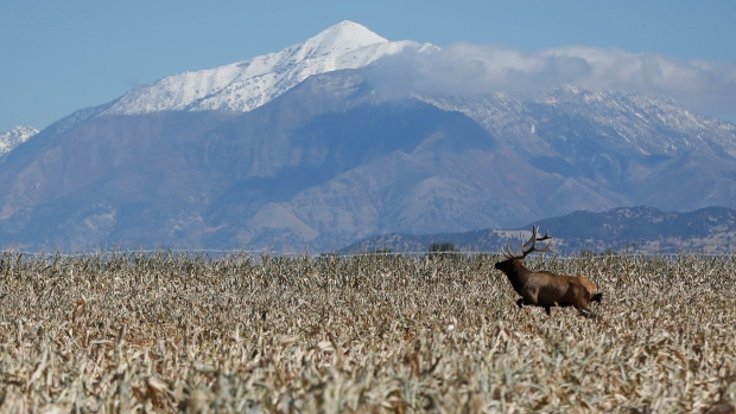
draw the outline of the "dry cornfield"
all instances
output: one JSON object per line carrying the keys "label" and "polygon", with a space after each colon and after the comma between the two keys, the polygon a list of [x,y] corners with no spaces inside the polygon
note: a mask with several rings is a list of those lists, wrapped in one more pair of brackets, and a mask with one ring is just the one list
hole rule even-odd
{"label": "dry cornfield", "polygon": [[406,256],[306,257],[287,258],[235,256],[216,258],[159,253],[151,254],[120,253],[65,257],[28,258],[16,253],[0,254],[0,412],[495,412],[703,412],[732,404],[736,397],[736,258],[580,256],[566,259],[540,258],[529,261],[529,267],[590,276],[603,292],[603,303],[594,305],[595,318],[580,317],[574,309],[553,309],[551,318],[540,308],[516,308],[516,297],[505,276],[493,268],[497,256],[410,257]]}

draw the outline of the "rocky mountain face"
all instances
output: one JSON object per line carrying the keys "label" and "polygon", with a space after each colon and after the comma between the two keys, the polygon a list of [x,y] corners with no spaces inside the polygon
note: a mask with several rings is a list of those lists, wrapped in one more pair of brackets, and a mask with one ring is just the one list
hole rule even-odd
{"label": "rocky mountain face", "polygon": [[310,39],[277,53],[210,70],[171,76],[129,93],[114,102],[78,111],[45,129],[0,160],[0,246],[35,250],[157,247],[329,252],[369,236],[394,232],[409,233],[463,232],[483,228],[512,228],[542,217],[561,215],[578,210],[604,211],[618,206],[647,205],[670,210],[689,210],[715,205],[736,208],[736,126],[687,112],[668,98],[564,87],[537,99],[519,99],[498,93],[468,95],[389,93],[374,63],[399,53],[430,54],[435,47],[411,42],[390,42],[352,22],[344,22]]}
{"label": "rocky mountain face", "polygon": [[[538,169],[568,179],[567,185],[558,187],[562,193],[544,192],[550,199],[542,200],[543,205],[564,198],[568,200],[595,197],[598,201],[591,209],[598,210],[625,205],[645,205],[666,209],[689,210],[716,205],[733,207],[736,199],[732,195],[736,189],[733,172],[736,159],[736,125],[690,113],[669,99],[648,95],[587,90],[569,87],[556,90],[539,100],[521,101],[505,96],[494,96],[471,100],[443,98],[431,101],[440,108],[462,112],[505,141],[511,150]],[[560,210],[549,210],[550,214],[562,214]]]}
{"label": "rocky mountain face", "polygon": [[[563,216],[539,220],[540,231],[550,234],[555,251],[562,254],[571,254],[584,252],[597,253],[650,254],[734,254],[736,250],[736,210],[727,208],[711,207],[683,213],[667,212],[647,207],[615,208],[601,213],[579,211]],[[382,252],[408,253],[428,252],[433,245],[450,244],[460,251],[498,253],[507,245],[512,251],[519,251],[520,241],[529,237],[532,224],[515,229],[489,229],[458,233],[445,233],[416,235],[393,233],[364,239],[340,250],[343,254]]]}

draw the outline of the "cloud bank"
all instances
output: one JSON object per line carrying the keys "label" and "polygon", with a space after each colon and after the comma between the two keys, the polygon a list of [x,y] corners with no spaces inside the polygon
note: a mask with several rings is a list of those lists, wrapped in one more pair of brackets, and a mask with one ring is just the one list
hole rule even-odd
{"label": "cloud bank", "polygon": [[384,93],[402,93],[467,95],[503,92],[521,99],[536,98],[558,87],[569,85],[598,90],[613,90],[623,92],[649,93],[671,97],[690,110],[736,122],[736,65],[698,60],[686,61],[673,59],[653,53],[632,53],[617,49],[604,49],[579,46],[570,46],[531,52],[501,47],[463,43],[423,52],[402,54],[381,61],[368,71],[369,76]]}

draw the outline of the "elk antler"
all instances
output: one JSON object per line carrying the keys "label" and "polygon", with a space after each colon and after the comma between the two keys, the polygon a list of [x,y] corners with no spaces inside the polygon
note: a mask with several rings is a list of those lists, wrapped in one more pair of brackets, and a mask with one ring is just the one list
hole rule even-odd
{"label": "elk antler", "polygon": [[551,239],[546,230],[545,234],[541,237],[538,237],[539,226],[533,224],[531,237],[526,242],[522,242],[521,247],[521,254],[513,254],[507,246],[504,247],[503,252],[506,257],[517,259],[524,259],[529,254],[533,252],[547,252],[552,251],[552,242],[550,241],[540,248],[536,248],[536,242]]}

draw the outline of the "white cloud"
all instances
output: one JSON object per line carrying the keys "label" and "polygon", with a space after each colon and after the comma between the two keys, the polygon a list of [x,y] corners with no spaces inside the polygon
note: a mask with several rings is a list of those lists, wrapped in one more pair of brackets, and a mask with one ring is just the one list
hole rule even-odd
{"label": "white cloud", "polygon": [[651,93],[672,97],[686,107],[697,112],[723,117],[732,121],[736,120],[736,65],[699,60],[685,61],[650,53],[632,53],[617,49],[603,49],[580,46],[569,46],[532,52],[494,46],[462,43],[425,53],[399,55],[379,63],[368,73],[382,81],[375,84],[385,86],[384,93],[401,93],[484,94],[501,91],[520,98],[537,97],[559,86],[574,85],[586,88]]}

